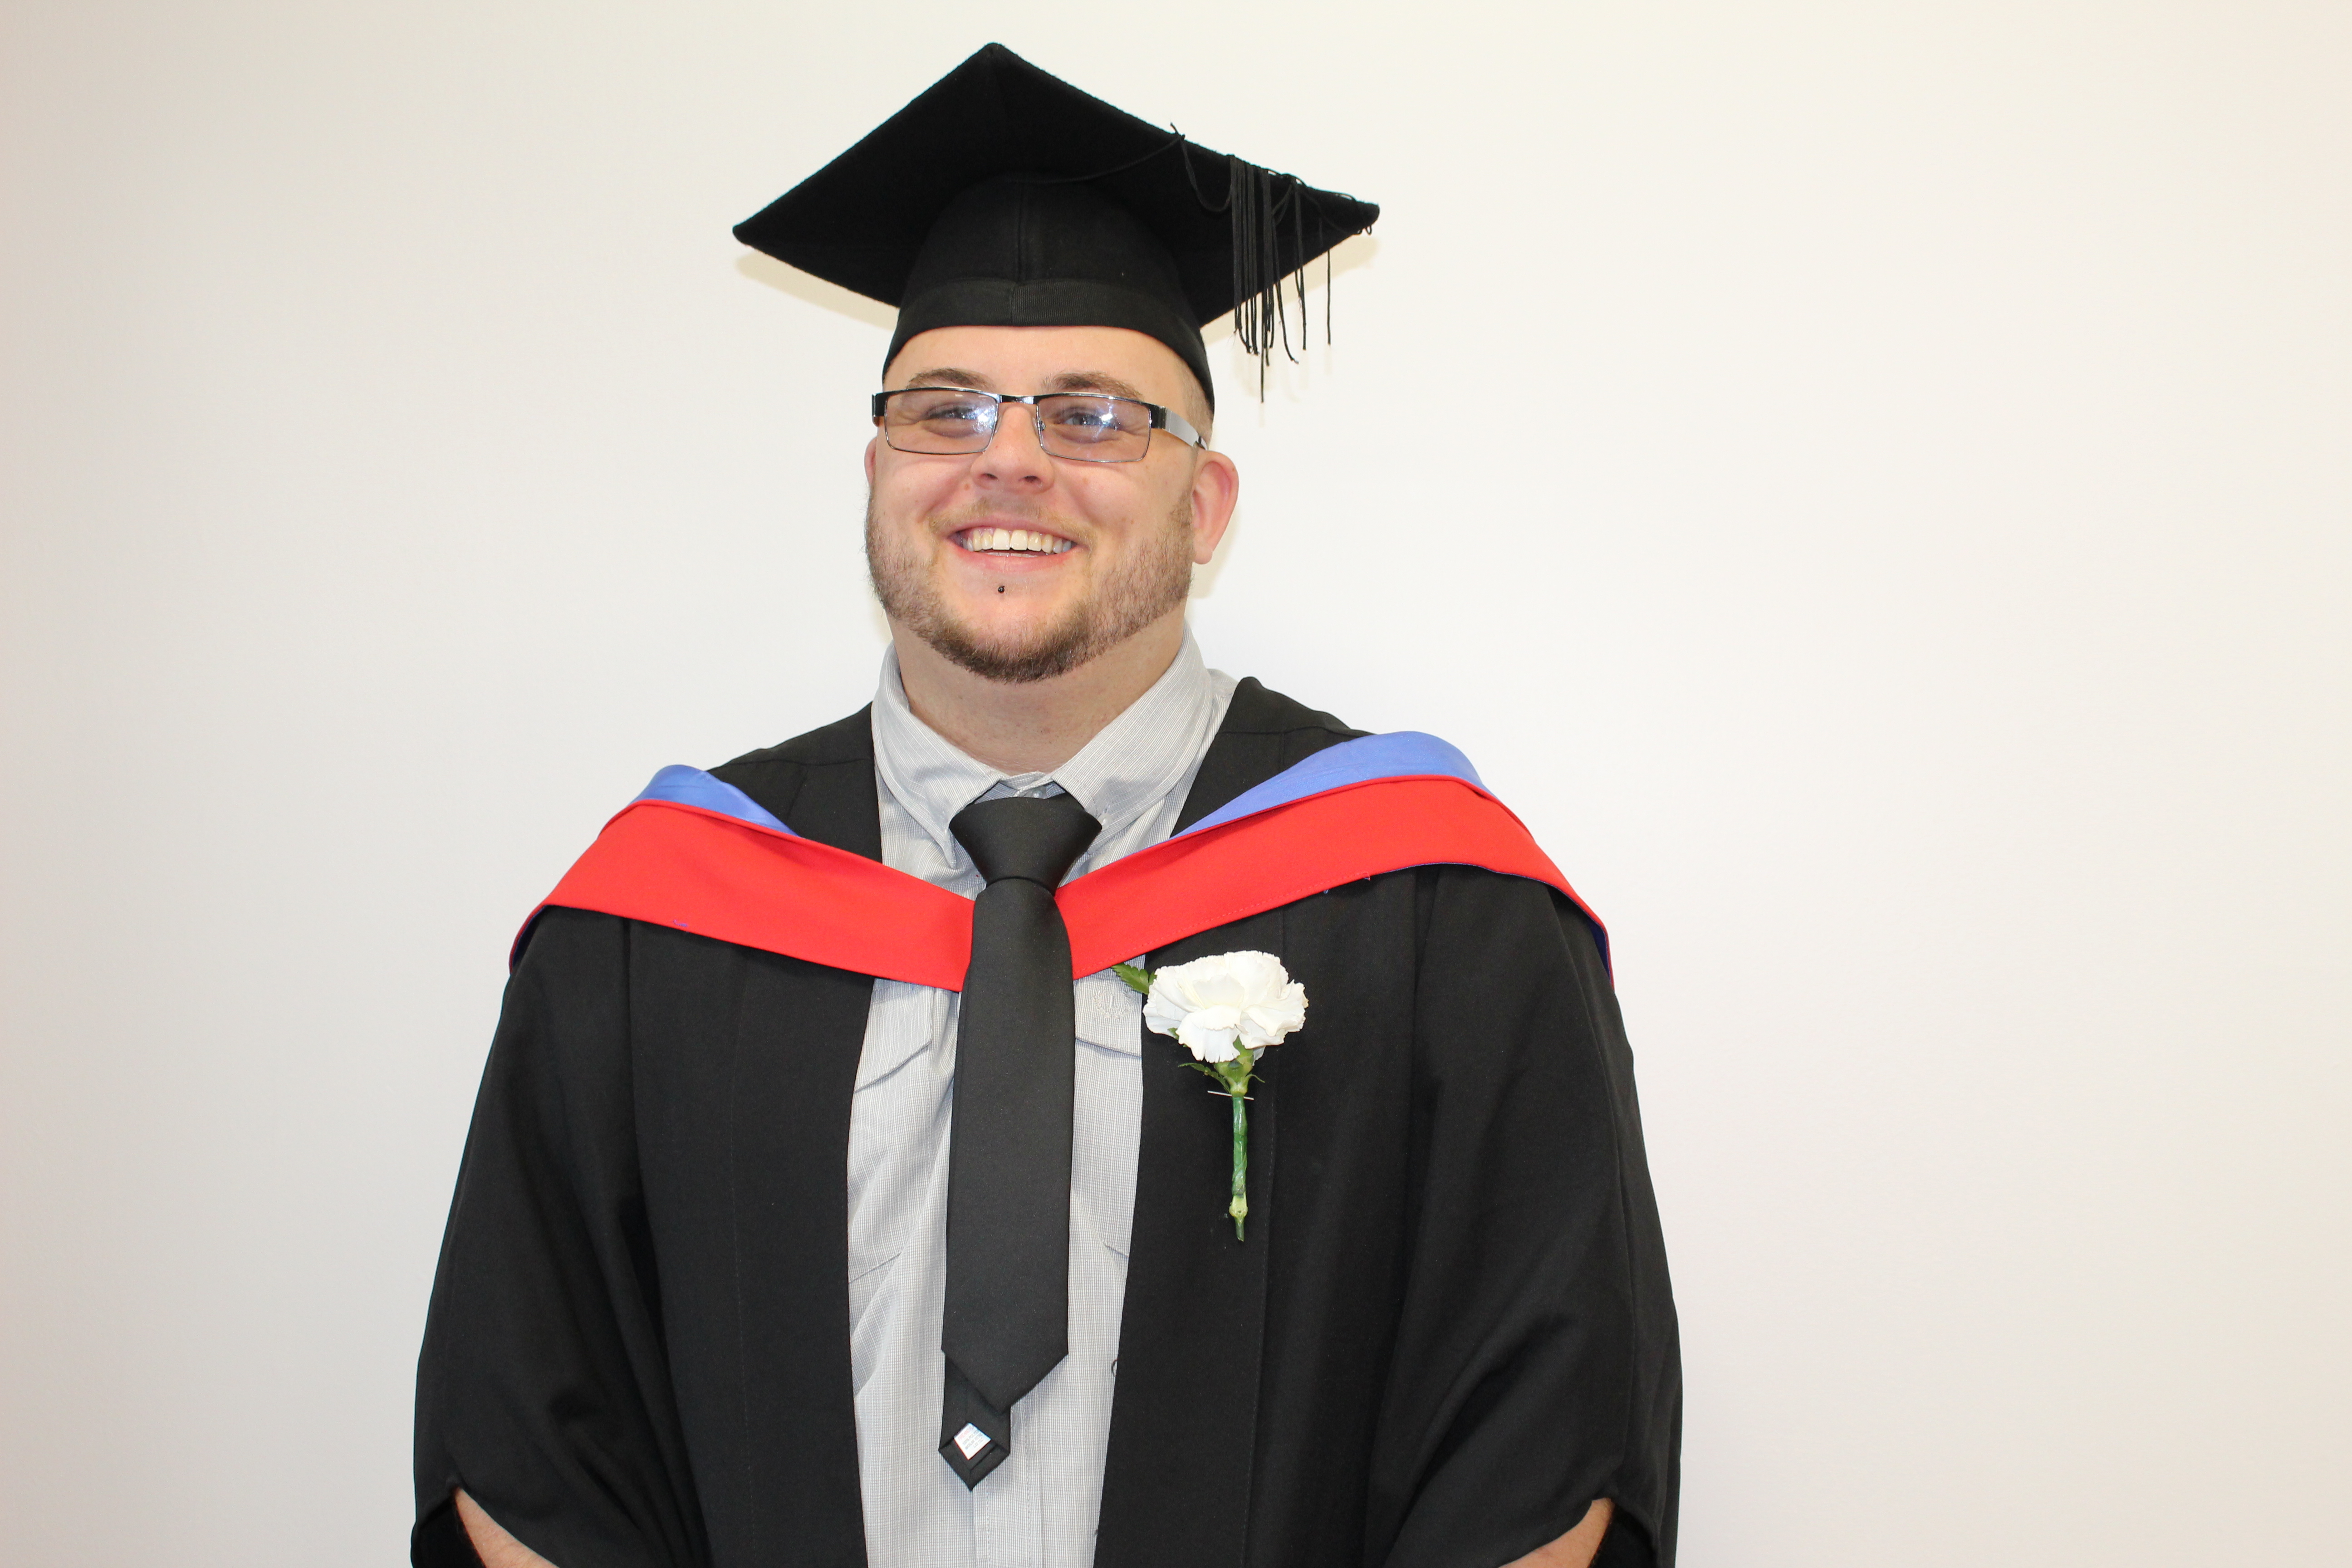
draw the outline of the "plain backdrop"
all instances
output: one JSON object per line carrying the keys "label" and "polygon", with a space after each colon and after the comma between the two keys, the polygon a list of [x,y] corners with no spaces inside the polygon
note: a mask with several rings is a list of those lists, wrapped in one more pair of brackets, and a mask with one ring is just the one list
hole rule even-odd
{"label": "plain backdrop", "polygon": [[289,1568],[403,1560],[412,1358],[511,931],[612,811],[662,763],[711,763],[858,708],[883,646],[859,557],[860,450],[888,314],[741,251],[728,231],[991,37],[1150,120],[1385,206],[1337,259],[1332,328],[1260,401],[1228,331],[1212,341],[1244,499],[1194,616],[1208,658],[1373,729],[1430,729],[1466,749],[1612,925],[1684,1325],[1688,1387],[1684,1563],[1696,1568],[2352,1563],[2352,1266],[2347,522],[2352,499],[2352,8],[2316,0],[1573,0],[1570,4],[938,7],[466,0],[383,5],[12,0],[0,6],[1,756],[0,1555],[8,1564]]}

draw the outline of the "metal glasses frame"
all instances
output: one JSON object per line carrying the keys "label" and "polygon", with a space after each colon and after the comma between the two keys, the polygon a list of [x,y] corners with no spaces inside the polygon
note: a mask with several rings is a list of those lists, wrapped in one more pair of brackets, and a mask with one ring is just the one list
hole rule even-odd
{"label": "metal glasses frame", "polygon": [[[1068,457],[1044,447],[1045,432],[1040,402],[1055,397],[1089,397],[1139,406],[1149,412],[1151,430],[1163,431],[1200,449],[1206,445],[1198,429],[1171,408],[1138,399],[1103,393],[1075,391],[1007,395],[959,386],[925,384],[878,392],[871,395],[871,415],[888,444],[888,427],[882,423],[887,399],[903,393],[928,391],[958,393],[989,399],[997,408],[987,434],[991,443],[1001,424],[1002,405],[1008,403],[1029,405],[1042,450],[1059,460],[1101,463],[1138,462],[1149,456],[1148,437],[1144,450],[1132,458],[1110,458]],[[985,444],[969,453],[917,453],[913,455],[975,456],[987,448]]]}

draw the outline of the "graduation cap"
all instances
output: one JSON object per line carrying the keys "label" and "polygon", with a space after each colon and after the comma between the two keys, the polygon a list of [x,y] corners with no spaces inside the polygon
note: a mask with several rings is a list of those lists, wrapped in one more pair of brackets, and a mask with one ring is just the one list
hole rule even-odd
{"label": "graduation cap", "polygon": [[1376,221],[1377,206],[1203,148],[1079,90],[996,44],[988,44],[844,153],[733,230],[745,246],[900,310],[885,364],[915,334],[942,326],[1103,325],[1138,330],[1168,345],[1187,364],[1214,404],[1202,326],[1234,310],[1238,340],[1265,367],[1277,340],[1290,353],[1284,285],[1295,285],[1301,345],[1306,334],[1305,267],[1328,250]]}

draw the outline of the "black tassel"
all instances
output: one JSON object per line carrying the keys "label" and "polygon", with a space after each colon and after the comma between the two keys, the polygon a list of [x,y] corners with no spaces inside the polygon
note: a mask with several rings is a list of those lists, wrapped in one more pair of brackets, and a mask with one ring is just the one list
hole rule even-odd
{"label": "black tassel", "polygon": [[[1322,224],[1300,180],[1229,155],[1228,186],[1223,202],[1211,203],[1202,192],[1189,142],[1183,144],[1187,173],[1197,198],[1208,211],[1228,211],[1232,227],[1235,334],[1244,350],[1260,360],[1260,399],[1264,398],[1272,356],[1277,342],[1287,359],[1296,363],[1307,345],[1308,320],[1304,270],[1307,258],[1321,249]],[[1294,286],[1298,314],[1297,349],[1292,345],[1292,327],[1284,293],[1285,283]],[[1330,337],[1330,259],[1327,249],[1327,345]]]}

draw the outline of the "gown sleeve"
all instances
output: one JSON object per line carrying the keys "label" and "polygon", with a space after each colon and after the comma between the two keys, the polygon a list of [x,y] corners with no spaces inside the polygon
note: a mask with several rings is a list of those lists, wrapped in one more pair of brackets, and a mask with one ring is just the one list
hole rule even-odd
{"label": "gown sleeve", "polygon": [[665,1355],[660,1305],[635,1149],[628,993],[630,928],[612,917],[553,909],[543,914],[509,986],[471,1124],[435,1281],[418,1374],[415,1468],[419,1524],[411,1547],[419,1568],[473,1568],[449,1512],[451,1494],[462,1486],[504,1529],[559,1568],[685,1568],[709,1560]]}
{"label": "gown sleeve", "polygon": [[1421,1111],[1412,1142],[1417,1205],[1399,1331],[1373,1457],[1369,1540],[1386,1568],[1497,1568],[1567,1532],[1597,1498],[1613,1499],[1618,1516],[1598,1560],[1602,1568],[1667,1568],[1673,1562],[1681,1398],[1677,1329],[1634,1091],[1631,1054],[1596,934],[1581,914],[1538,883],[1448,868],[1423,884],[1416,1026]]}

